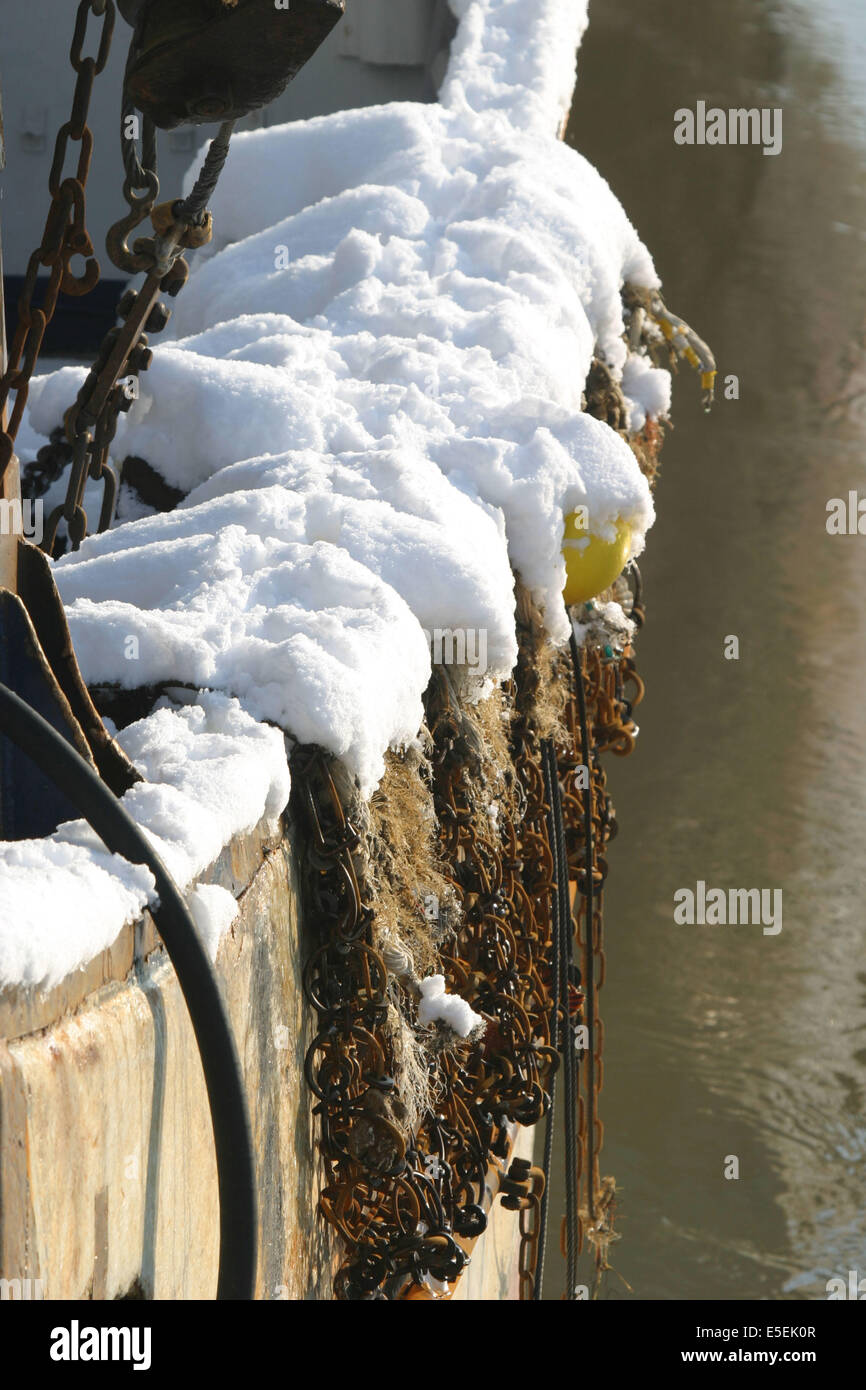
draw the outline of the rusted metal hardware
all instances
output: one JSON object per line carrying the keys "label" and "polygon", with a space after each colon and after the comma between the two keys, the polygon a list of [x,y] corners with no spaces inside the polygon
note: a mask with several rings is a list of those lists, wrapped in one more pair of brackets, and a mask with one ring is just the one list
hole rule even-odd
{"label": "rusted metal hardware", "polygon": [[124,174],[122,194],[129,211],[109,228],[105,247],[113,264],[130,275],[153,268],[148,247],[130,249],[127,238],[150,216],[159,195],[159,181],[157,173],[157,138],[154,123],[148,116],[139,117],[125,90],[121,106],[120,145]]}
{"label": "rusted metal hardware", "polygon": [[501,1180],[502,1205],[508,1209],[519,1212],[520,1244],[518,1262],[520,1301],[533,1301],[537,1271],[541,1222],[542,1199],[545,1188],[545,1175],[542,1169],[534,1166],[524,1159],[514,1159],[510,1165],[507,1176]]}
{"label": "rusted metal hardware", "polygon": [[291,4],[276,4],[271,0],[132,0],[121,0],[121,13],[135,26],[126,73],[126,87],[136,107],[161,128],[168,129],[184,124],[237,119],[275,99],[319,47],[342,16],[346,0],[291,0]]}
{"label": "rusted metal hardware", "polygon": [[438,1146],[424,1153],[405,1133],[382,1026],[389,1006],[387,967],[372,943],[372,911],[354,861],[358,838],[341,805],[325,756],[319,749],[299,749],[293,761],[295,809],[307,828],[307,876],[310,912],[321,943],[306,966],[304,992],[318,1015],[318,1030],[305,1060],[305,1072],[321,1123],[321,1148],[330,1176],[320,1200],[322,1213],[344,1238],[354,1258],[338,1273],[338,1297],[366,1300],[387,1297],[385,1290],[408,1278],[448,1280],[457,1276],[467,1258],[453,1237],[453,1224],[441,1191],[446,1168],[444,1134]]}
{"label": "rusted metal hardware", "polygon": [[[491,1167],[506,1158],[514,1123],[534,1125],[548,1112],[551,1079],[560,1059],[550,1037],[558,1007],[552,921],[553,865],[538,736],[527,689],[537,677],[529,660],[521,661],[512,690],[512,757],[517,779],[510,813],[497,816],[497,832],[474,808],[470,751],[459,711],[447,681],[428,691],[428,724],[433,737],[433,791],[443,853],[462,910],[453,944],[440,961],[449,983],[488,1023],[484,1037],[469,1048],[436,1058],[435,1106],[408,1135],[395,1093],[394,1060],[383,1026],[389,1003],[387,966],[374,946],[374,898],[362,875],[358,837],[346,815],[324,754],[314,749],[298,749],[293,760],[294,807],[306,834],[308,914],[320,939],[306,970],[305,991],[320,1020],[305,1063],[328,1173],[320,1210],[346,1242],[348,1258],[337,1279],[338,1297],[372,1299],[406,1296],[407,1281],[438,1291],[458,1278],[467,1256],[461,1245],[484,1230],[483,1196]],[[597,1018],[597,991],[603,979],[600,889],[607,871],[604,849],[616,826],[598,758],[605,751],[623,752],[635,741],[631,710],[640,695],[629,651],[618,658],[583,654],[593,785],[594,930],[588,946],[577,940],[582,969],[571,983],[558,1035],[572,1047],[587,1020],[589,989],[596,1012],[588,1047],[578,1054],[581,1088],[579,1117],[580,1240],[590,1239],[600,1268],[614,1234],[599,1194],[608,1191],[597,1172],[602,1133],[597,1111],[602,1079],[602,1031]],[[566,829],[569,870],[581,902],[584,853],[582,796],[576,785],[583,746],[570,665],[563,661],[558,678],[572,683],[565,727],[556,749]],[[518,1162],[502,1180],[503,1203],[520,1213],[520,1290],[526,1300],[535,1294],[544,1174]],[[636,684],[631,704],[622,693],[631,680]]]}
{"label": "rusted metal hardware", "polygon": [[[18,323],[10,346],[8,364],[0,380],[0,416],[13,392],[15,397],[8,422],[0,431],[0,479],[12,461],[16,436],[27,400],[29,385],[47,326],[54,314],[60,292],[75,296],[86,294],[98,281],[99,269],[86,225],[86,185],[92,156],[93,136],[87,122],[90,99],[95,77],[103,71],[109,55],[115,16],[114,0],[80,0],[69,58],[76,75],[70,118],[59,128],[49,179],[51,202],[40,246],[30,256],[18,307]],[[91,15],[101,19],[96,56],[82,56]],[[80,146],[75,174],[63,176],[70,144]],[[50,274],[39,304],[34,303],[40,268],[49,268]],[[69,265],[76,254],[85,257],[84,274],[75,277]]]}
{"label": "rusted metal hardware", "polygon": [[[508,1153],[503,1155],[491,1154],[484,1188],[481,1195],[480,1205],[488,1221],[493,1218],[493,1208],[514,1163],[520,1164],[526,1161],[512,1159],[512,1150],[517,1139],[519,1127],[515,1124],[508,1128]],[[412,1283],[405,1285],[400,1294],[401,1301],[437,1301],[450,1300],[459,1290],[459,1279],[449,1284],[435,1285],[431,1282],[424,1284]],[[479,1225],[478,1234],[456,1235],[457,1241],[468,1257],[468,1264],[483,1233]],[[528,1182],[521,1192],[532,1192]],[[539,1173],[543,1182],[544,1174],[534,1168],[532,1173]],[[519,1167],[515,1172],[523,1171]]]}
{"label": "rusted metal hardware", "polygon": [[[106,334],[95,363],[64,423],[73,456],[66,500],[49,516],[41,546],[50,555],[56,553],[58,525],[65,520],[71,545],[76,549],[88,532],[83,500],[88,477],[103,484],[98,530],[105,530],[113,520],[119,481],[108,460],[120,413],[129,409],[138,393],[137,378],[152,360],[146,333],[159,332],[167,323],[171,312],[158,296],[178,294],[190,271],[181,252],[204,245],[212,236],[212,218],[206,207],[227,155],[232,123],[225,123],[211,146],[190,198],[156,206],[159,189],[154,122],[146,115],[141,122],[124,96],[121,141],[125,175],[123,191],[130,212],[110,229],[106,245],[112,261],[126,273],[145,272],[145,283],[137,293],[128,290],[118,309],[123,324]],[[41,243],[30,258],[18,307],[17,327],[0,378],[0,496],[18,495],[5,479],[14,459],[14,442],[26,405],[30,380],[60,293],[82,296],[96,286],[100,270],[86,226],[86,186],[94,141],[87,119],[94,80],[108,61],[115,16],[114,0],[79,0],[70,57],[76,76],[71,115],[58,132],[49,180],[51,202]],[[95,56],[83,56],[92,15],[102,19]],[[138,239],[130,249],[127,238],[152,213],[153,236]],[[75,175],[63,177],[70,144],[80,145]],[[39,306],[34,303],[41,268],[50,272]],[[84,273],[74,276],[70,263],[76,254],[85,257]],[[13,392],[15,400],[7,421],[6,407]],[[10,568],[10,588],[15,577]]]}
{"label": "rusted metal hardware", "polygon": [[[85,225],[85,191],[93,142],[87,119],[94,79],[108,61],[114,17],[113,0],[80,0],[70,53],[75,82],[71,113],[58,132],[49,180],[51,201],[42,239],[29,261],[8,363],[5,354],[5,334],[0,328],[0,498],[20,507],[20,484],[14,444],[27,399],[30,380],[60,293],[85,295],[98,281],[99,269]],[[63,609],[47,563],[36,547],[14,532],[0,539],[0,650],[3,682],[68,740],[118,796],[141,777],[106,730],[86,689],[76,662]],[[76,818],[76,811],[50,778],[45,778],[11,741],[0,737],[0,835],[7,839],[35,838],[51,833],[61,821]],[[95,56],[83,56],[91,15],[101,19]],[[63,177],[70,144],[80,146],[74,175]],[[39,306],[34,303],[40,267],[51,271]],[[70,263],[75,254],[86,257],[84,274],[73,276]],[[14,391],[14,404],[7,420],[7,404]]]}
{"label": "rusted metal hardware", "polygon": [[[181,252],[205,245],[212,237],[212,216],[204,205],[224,164],[232,129],[229,123],[212,143],[190,198],[154,206],[159,186],[155,171],[155,151],[151,147],[151,131],[145,129],[141,163],[133,139],[122,138],[126,173],[124,192],[131,212],[110,230],[106,244],[114,262],[127,271],[146,271],[145,281],[137,291],[127,290],[117,308],[122,325],[107,332],[93,366],[64,420],[66,436],[72,450],[72,466],[65,500],[48,517],[42,544],[48,554],[56,553],[59,523],[64,520],[72,549],[78,548],[88,532],[84,496],[88,478],[103,484],[98,530],[103,531],[112,524],[120,481],[108,458],[121,413],[128,411],[137,397],[139,374],[147,370],[153,357],[147,334],[159,333],[169,321],[171,311],[159,295],[176,296],[185,283],[190,269]],[[136,240],[131,251],[127,244],[128,234],[150,212],[154,235]]]}
{"label": "rusted metal hardware", "polygon": [[144,329],[158,333],[166,324],[171,314],[158,298],[180,253],[184,229],[181,224],[172,224],[165,235],[151,238],[148,253],[152,267],[139,291],[127,291],[117,309],[124,326],[108,331],[95,362],[65,418],[66,435],[73,449],[72,469],[66,499],[49,516],[42,545],[49,554],[53,552],[60,518],[65,519],[72,548],[77,549],[87,533],[87,516],[83,506],[84,493],[88,477],[103,483],[103,495],[98,530],[106,530],[113,520],[118,484],[117,475],[109,464],[109,452],[121,413],[129,409],[137,395],[137,375],[149,367],[152,355]]}
{"label": "rusted metal hardware", "polygon": [[[603,890],[608,871],[607,846],[617,833],[617,822],[600,759],[607,753],[622,757],[633,751],[637,730],[632,713],[643,697],[644,687],[636,671],[631,647],[615,660],[610,658],[603,647],[585,647],[580,653],[591,734],[590,768],[593,846],[592,920],[588,921],[588,888],[585,869],[585,844],[581,820],[575,817],[581,793],[568,787],[568,779],[563,777],[564,801],[570,804],[566,817],[570,872],[575,884],[574,904],[584,1000],[580,1020],[587,1029],[587,1047],[581,1055],[579,1116],[580,1158],[578,1177],[580,1187],[579,1252],[589,1239],[595,1267],[593,1289],[597,1290],[601,1274],[607,1267],[607,1252],[613,1239],[614,1179],[600,1176],[600,1160],[604,1131],[598,1108],[604,1080],[603,1048],[604,1030],[599,1010],[599,992],[605,982],[606,964],[603,940]],[[580,721],[576,698],[568,706],[568,725],[574,742],[580,740]]]}
{"label": "rusted metal hardware", "polygon": [[659,331],[669,350],[672,366],[680,359],[686,361],[700,376],[703,409],[708,413],[713,406],[717,366],[713,353],[707,344],[684,320],[667,308],[658,290],[651,290],[630,284],[623,289],[623,300],[630,317],[629,338],[630,346],[635,350],[644,338],[648,320]]}

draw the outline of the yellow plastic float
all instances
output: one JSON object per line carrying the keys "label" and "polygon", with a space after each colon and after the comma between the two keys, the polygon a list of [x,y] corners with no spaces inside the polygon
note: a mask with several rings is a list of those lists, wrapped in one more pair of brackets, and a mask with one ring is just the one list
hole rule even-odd
{"label": "yellow plastic float", "polygon": [[579,513],[573,512],[565,517],[563,551],[566,567],[566,582],[563,592],[565,603],[571,605],[588,601],[610,586],[621,572],[628,558],[631,542],[631,526],[617,518],[615,523],[616,533],[614,540],[607,541],[587,531],[581,523],[583,519]]}

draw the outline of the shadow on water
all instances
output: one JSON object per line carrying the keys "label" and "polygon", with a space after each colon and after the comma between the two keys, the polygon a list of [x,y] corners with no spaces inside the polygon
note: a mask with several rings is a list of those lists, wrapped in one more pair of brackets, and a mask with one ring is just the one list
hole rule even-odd
{"label": "shadow on water", "polygon": [[[738,375],[741,395],[702,415],[697,383],[685,369],[674,383],[675,428],[667,438],[657,496],[659,516],[642,563],[649,611],[637,652],[647,687],[636,754],[611,777],[622,832],[611,852],[606,908],[608,972],[601,1003],[606,1026],[603,1172],[616,1175],[620,1234],[601,1298],[825,1298],[827,1277],[866,1267],[862,1176],[866,1147],[866,958],[859,868],[866,838],[866,766],[860,694],[864,678],[863,580],[866,538],[826,534],[826,501],[866,487],[863,444],[866,431],[866,212],[862,116],[841,72],[843,47],[791,0],[654,0],[593,0],[568,138],[607,177],[655,258],[667,302],[711,343],[724,376]],[[679,147],[673,142],[674,110],[709,105],[782,107],[784,142],[777,158],[754,147]],[[673,893],[701,879],[714,886],[783,889],[782,933],[764,936],[759,926],[675,926]],[[561,1265],[550,1261],[546,1297],[561,1293]],[[852,0],[849,21],[866,41],[866,13]],[[739,636],[740,660],[722,657],[727,634]],[[739,1158],[739,1180],[723,1177],[728,1155]]]}

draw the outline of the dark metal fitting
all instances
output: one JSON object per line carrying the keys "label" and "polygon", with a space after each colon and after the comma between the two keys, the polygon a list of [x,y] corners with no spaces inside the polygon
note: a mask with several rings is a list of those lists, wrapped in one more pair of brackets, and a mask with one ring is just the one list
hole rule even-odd
{"label": "dark metal fitting", "polygon": [[124,293],[118,303],[117,308],[117,317],[126,320],[138,301],[138,293],[129,287]]}
{"label": "dark metal fitting", "polygon": [[128,368],[134,373],[145,371],[149,369],[153,359],[153,352],[143,340],[130,354],[128,360]]}
{"label": "dark metal fitting", "polygon": [[144,326],[147,332],[152,333],[159,333],[165,328],[171,316],[171,311],[165,304],[160,301],[155,304],[145,322]]}

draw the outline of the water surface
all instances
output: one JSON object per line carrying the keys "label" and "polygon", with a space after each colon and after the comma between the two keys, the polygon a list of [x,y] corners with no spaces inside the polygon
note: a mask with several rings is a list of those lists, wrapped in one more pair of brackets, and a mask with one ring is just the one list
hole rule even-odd
{"label": "water surface", "polygon": [[[666,441],[657,498],[659,518],[642,561],[649,611],[637,654],[648,687],[635,756],[610,771],[620,822],[607,894],[606,1072],[602,1171],[614,1173],[620,1192],[619,1231],[603,1298],[823,1298],[828,1277],[866,1268],[866,959],[862,889],[866,824],[864,588],[866,537],[826,535],[826,502],[866,486],[866,198],[866,7],[829,0],[818,19],[795,1],[593,0],[568,139],[607,176],[655,257],[667,302],[713,345],[723,377],[737,374],[741,396],[702,415],[696,381],[684,369],[675,381],[675,427]],[[751,147],[678,147],[673,140],[673,112],[702,100],[718,106],[782,106],[783,152],[774,159]],[[700,879],[717,886],[782,888],[783,928],[773,937],[756,926],[675,926],[672,894]],[[724,660],[724,638],[739,636],[740,660]],[[728,1154],[739,1158],[739,1180],[723,1177]],[[559,1297],[558,1270],[552,1263],[547,1297]]]}

